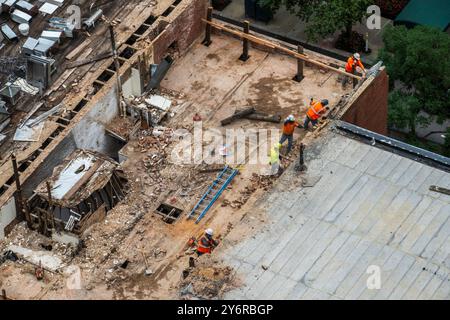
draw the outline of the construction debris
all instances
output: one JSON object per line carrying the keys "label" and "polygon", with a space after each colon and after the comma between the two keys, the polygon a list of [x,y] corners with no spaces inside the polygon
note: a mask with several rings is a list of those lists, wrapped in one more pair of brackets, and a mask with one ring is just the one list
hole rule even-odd
{"label": "construction debris", "polygon": [[218,261],[214,259],[211,255],[202,255],[195,262],[195,267],[191,267],[185,270],[186,276],[179,284],[179,294],[181,299],[221,299],[226,292],[237,286],[233,276],[233,269],[226,266],[220,266]]}
{"label": "construction debris", "polygon": [[222,126],[227,125],[238,119],[243,118],[243,117],[253,113],[255,112],[255,108],[251,107],[238,112],[237,112],[231,116],[220,121]]}
{"label": "construction debris", "polygon": [[450,189],[448,189],[441,187],[433,185],[429,187],[429,190],[436,192],[442,193],[443,194],[450,195]]}

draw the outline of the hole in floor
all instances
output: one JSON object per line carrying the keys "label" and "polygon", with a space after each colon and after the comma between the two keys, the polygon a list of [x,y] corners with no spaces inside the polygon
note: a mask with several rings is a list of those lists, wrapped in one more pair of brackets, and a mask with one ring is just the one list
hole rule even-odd
{"label": "hole in floor", "polygon": [[106,70],[96,79],[102,82],[106,82],[105,83],[115,74],[110,71]]}
{"label": "hole in floor", "polygon": [[120,266],[122,269],[126,269],[129,263],[129,260],[125,260]]}
{"label": "hole in floor", "polygon": [[79,111],[87,104],[88,100],[84,98],[77,104],[77,105],[74,109],[75,112],[78,112]]}
{"label": "hole in floor", "polygon": [[169,204],[161,203],[157,209],[156,208],[156,213],[157,213],[163,216],[162,218],[165,223],[171,224],[179,218],[183,210],[180,209],[170,205]]}
{"label": "hole in floor", "polygon": [[137,36],[133,34],[134,35],[131,35],[125,43],[129,45],[132,45],[137,41],[138,37],[139,36]]}
{"label": "hole in floor", "polygon": [[120,54],[119,56],[124,58],[128,59],[132,57],[136,50],[130,47],[126,47]]}
{"label": "hole in floor", "polygon": [[147,19],[144,23],[150,25],[151,25],[158,19],[152,15],[148,18]]}
{"label": "hole in floor", "polygon": [[175,7],[171,6],[167,8],[161,15],[165,17],[166,17],[175,9],[173,8]]}
{"label": "hole in floor", "polygon": [[148,30],[149,26],[147,25],[141,25],[135,32],[135,34],[139,35],[143,35],[145,32],[146,31]]}

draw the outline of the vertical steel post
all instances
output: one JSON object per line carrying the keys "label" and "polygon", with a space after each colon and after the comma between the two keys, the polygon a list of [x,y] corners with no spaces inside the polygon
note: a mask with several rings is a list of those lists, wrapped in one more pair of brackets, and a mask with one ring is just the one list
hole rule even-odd
{"label": "vertical steel post", "polygon": [[[301,59],[297,58],[297,73],[293,80],[300,82],[304,77],[304,61]],[[297,49],[299,54],[303,54],[304,52],[304,50],[302,46],[298,45],[298,47]]]}
{"label": "vertical steel post", "polygon": [[20,182],[20,178],[15,154],[12,154],[11,157],[14,175],[17,193],[17,202],[19,205],[19,218],[24,218],[27,222],[28,227],[31,228],[31,222],[27,207],[24,203],[22,195],[22,191]]}
{"label": "vertical steel post", "polygon": [[[205,46],[209,46],[212,42],[211,40],[211,36],[212,26],[208,23],[206,23],[205,33],[205,37],[203,41],[202,42]],[[208,22],[212,22],[212,15],[213,7],[208,7],[207,11],[207,15],[206,19]]]}
{"label": "vertical steel post", "polygon": [[52,197],[51,190],[51,186],[49,181],[46,182],[48,197],[49,207],[48,211],[50,215],[50,221],[52,225],[52,229],[54,233],[55,230],[55,221],[53,211],[54,207]]}
{"label": "vertical steel post", "polygon": [[295,170],[301,172],[306,170],[306,165],[304,163],[304,152],[305,146],[302,142],[300,145],[300,150],[299,161],[295,167]]}
{"label": "vertical steel post", "polygon": [[[249,57],[249,40],[246,38],[244,38],[243,41],[243,52],[239,58],[242,61],[246,61]],[[245,34],[249,34],[249,21],[244,21],[243,31]]]}

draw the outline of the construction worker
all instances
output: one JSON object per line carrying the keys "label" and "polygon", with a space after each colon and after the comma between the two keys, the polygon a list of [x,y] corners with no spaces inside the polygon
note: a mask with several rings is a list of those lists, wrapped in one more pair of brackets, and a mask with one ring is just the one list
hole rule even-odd
{"label": "construction worker", "polygon": [[277,175],[281,174],[280,172],[280,168],[282,170],[280,163],[281,158],[280,153],[279,151],[281,147],[281,143],[276,143],[273,147],[270,152],[270,162],[269,162],[271,166],[271,175]]}
{"label": "construction worker", "polygon": [[[362,72],[364,78],[366,75],[366,70],[360,59],[360,54],[358,53],[354,53],[353,55],[348,58],[347,63],[345,67],[346,72],[353,74],[356,74],[356,67],[360,68]],[[347,78],[349,77],[344,77],[343,82],[343,84],[344,88],[346,84],[349,79]],[[353,84],[354,88],[357,85],[358,81],[357,79],[353,78]]]}
{"label": "construction worker", "polygon": [[307,111],[307,112],[303,126],[307,131],[309,123],[311,122],[313,126],[316,126],[319,118],[324,114],[326,110],[329,110],[328,104],[328,100],[326,99],[321,100],[320,102],[313,99],[311,99],[310,106],[310,107]]}
{"label": "construction worker", "polygon": [[293,115],[289,115],[285,120],[283,125],[282,134],[282,135],[279,142],[281,146],[287,139],[288,141],[288,146],[287,153],[291,152],[293,141],[293,135],[295,127],[301,127],[301,126],[295,119]]}
{"label": "construction worker", "polygon": [[359,67],[364,75],[366,74],[366,70],[360,59],[360,54],[358,53],[354,53],[353,55],[348,58],[347,63],[345,67],[346,72],[354,74],[356,73],[356,68]]}
{"label": "construction worker", "polygon": [[214,248],[218,245],[217,241],[213,239],[213,229],[209,228],[205,230],[205,234],[201,237],[197,244],[197,255],[199,256],[205,253],[211,253],[213,248]]}

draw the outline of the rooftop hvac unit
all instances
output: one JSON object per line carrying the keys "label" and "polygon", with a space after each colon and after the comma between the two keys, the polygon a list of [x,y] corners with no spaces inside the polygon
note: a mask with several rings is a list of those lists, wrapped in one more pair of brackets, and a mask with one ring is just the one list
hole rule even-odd
{"label": "rooftop hvac unit", "polygon": [[25,23],[29,24],[31,21],[32,17],[28,14],[20,10],[16,9],[11,13],[11,19],[15,22],[19,24]]}
{"label": "rooftop hvac unit", "polygon": [[86,20],[83,22],[83,26],[87,29],[91,28],[95,26],[95,22],[102,16],[103,12],[101,9],[98,9],[98,10]]}
{"label": "rooftop hvac unit", "polygon": [[7,39],[11,41],[16,40],[18,40],[18,38],[16,34],[9,25],[5,23],[6,24],[1,25],[0,29],[2,33]]}

